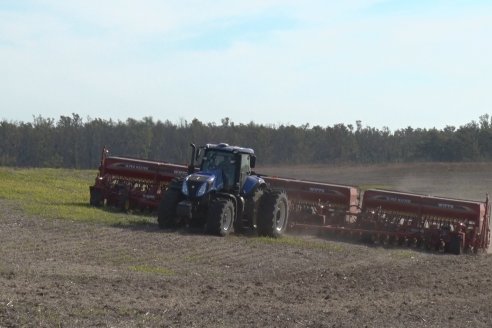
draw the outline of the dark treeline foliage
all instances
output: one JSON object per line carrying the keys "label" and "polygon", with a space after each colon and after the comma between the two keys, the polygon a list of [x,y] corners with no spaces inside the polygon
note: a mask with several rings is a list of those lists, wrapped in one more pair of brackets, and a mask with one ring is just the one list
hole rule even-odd
{"label": "dark treeline foliage", "polygon": [[380,163],[428,161],[488,161],[492,159],[492,118],[487,114],[481,116],[478,122],[474,121],[458,128],[449,126],[441,130],[413,128],[409,127],[392,132],[387,128],[380,129],[363,126],[359,120],[355,126],[340,124],[325,127],[304,125],[300,126],[289,125],[269,126],[252,123],[246,124],[236,124],[228,118],[222,119],[221,124],[203,123],[196,119],[175,124],[168,122],[155,121],[150,117],[137,120],[129,118],[125,122],[90,118],[83,120],[77,113],[70,116],[61,116],[57,122],[53,118],[34,117],[33,123],[0,121],[0,166],[88,168],[98,167],[102,146],[107,146],[113,155],[133,157],[180,163],[187,163],[190,154],[189,143],[203,144],[225,142],[255,149],[260,164]]}

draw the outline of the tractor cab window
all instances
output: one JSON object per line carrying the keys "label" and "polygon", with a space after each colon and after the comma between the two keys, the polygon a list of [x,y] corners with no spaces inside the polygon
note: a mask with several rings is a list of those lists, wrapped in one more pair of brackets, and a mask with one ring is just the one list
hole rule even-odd
{"label": "tractor cab window", "polygon": [[241,174],[244,174],[249,175],[251,171],[250,163],[251,159],[251,156],[248,154],[241,154]]}
{"label": "tractor cab window", "polygon": [[205,153],[203,158],[201,170],[203,171],[207,171],[220,169],[223,174],[224,183],[227,187],[232,187],[235,181],[235,167],[236,165],[235,154],[228,152],[218,151],[214,150],[210,150]]}
{"label": "tractor cab window", "polygon": [[224,168],[230,166],[234,166],[235,162],[234,159],[234,155],[231,153],[216,151],[208,151],[203,158],[202,165],[202,170],[214,170],[220,168]]}
{"label": "tractor cab window", "polygon": [[251,173],[251,168],[250,164],[251,160],[251,156],[248,154],[241,154],[241,158],[240,177],[240,186],[241,186],[245,183],[247,176],[249,176]]}

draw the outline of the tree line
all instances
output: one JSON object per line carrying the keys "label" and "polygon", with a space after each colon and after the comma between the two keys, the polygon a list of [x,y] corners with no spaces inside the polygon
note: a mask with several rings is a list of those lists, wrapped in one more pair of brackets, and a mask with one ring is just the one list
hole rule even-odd
{"label": "tree line", "polygon": [[492,120],[488,114],[481,115],[479,119],[459,127],[449,126],[442,129],[425,129],[409,127],[392,131],[385,127],[381,129],[362,125],[360,120],[353,125],[337,124],[332,126],[288,125],[264,125],[251,122],[247,124],[236,124],[228,118],[222,119],[220,124],[202,122],[197,119],[178,123],[155,121],[151,116],[138,120],[129,118],[125,121],[88,118],[84,120],[77,113],[70,116],[62,116],[57,120],[40,116],[34,117],[32,122],[13,122],[5,120],[0,122],[0,166],[35,167],[57,167],[85,169],[98,167],[101,151],[104,146],[108,147],[112,155],[124,156],[179,163],[186,163],[189,159],[189,142],[198,144],[226,142],[230,144],[253,148],[257,155],[259,165],[286,164],[367,163],[420,162],[431,161],[448,162],[471,161],[490,161],[492,157]]}

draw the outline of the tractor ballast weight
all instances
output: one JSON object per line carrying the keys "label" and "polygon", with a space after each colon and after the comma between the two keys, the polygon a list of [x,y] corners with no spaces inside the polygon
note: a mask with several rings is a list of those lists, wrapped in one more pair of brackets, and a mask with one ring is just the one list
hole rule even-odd
{"label": "tractor ballast weight", "polygon": [[[252,149],[219,144],[209,144],[198,148],[193,145],[190,164],[184,165],[122,157],[108,156],[108,151],[104,149],[95,183],[90,189],[90,204],[96,206],[105,204],[119,207],[123,210],[144,209],[157,210],[159,227],[172,228],[182,225],[202,227],[209,233],[225,236],[233,230],[237,232],[256,231],[259,235],[278,237],[288,229],[309,229],[385,245],[395,244],[459,254],[464,251],[476,253],[490,250],[490,204],[487,196],[485,201],[464,200],[388,190],[372,189],[363,192],[358,187],[269,176],[254,173],[256,158]],[[224,160],[220,168],[216,160],[220,158]]]}

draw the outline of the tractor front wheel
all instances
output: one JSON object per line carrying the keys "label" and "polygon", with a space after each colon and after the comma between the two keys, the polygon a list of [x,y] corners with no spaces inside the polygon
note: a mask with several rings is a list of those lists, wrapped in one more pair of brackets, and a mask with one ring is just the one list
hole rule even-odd
{"label": "tractor front wheel", "polygon": [[232,201],[228,200],[218,199],[211,201],[208,211],[207,216],[207,220],[206,229],[207,233],[215,235],[224,236],[228,235],[231,231],[233,227],[235,214],[234,205]]}
{"label": "tractor front wheel", "polygon": [[265,192],[260,200],[260,205],[258,215],[257,230],[259,236],[278,237],[284,234],[288,224],[288,200],[285,192],[277,191],[270,191]]}

